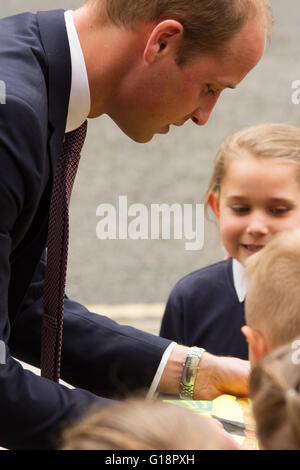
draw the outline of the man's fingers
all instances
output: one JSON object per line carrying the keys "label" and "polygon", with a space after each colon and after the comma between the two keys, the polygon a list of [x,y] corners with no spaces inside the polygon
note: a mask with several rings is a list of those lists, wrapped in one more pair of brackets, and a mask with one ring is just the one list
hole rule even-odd
{"label": "man's fingers", "polygon": [[211,400],[224,393],[240,396],[248,396],[248,383],[250,372],[250,366],[249,362],[241,359],[230,357],[219,357],[206,352],[202,357],[196,379],[194,395],[195,399],[204,400]]}

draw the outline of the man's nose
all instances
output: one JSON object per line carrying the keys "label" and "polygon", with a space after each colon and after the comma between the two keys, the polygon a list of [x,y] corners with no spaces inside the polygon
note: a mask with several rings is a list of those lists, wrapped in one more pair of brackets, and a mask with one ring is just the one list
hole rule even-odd
{"label": "man's nose", "polygon": [[201,104],[192,114],[191,118],[194,123],[201,126],[206,124],[214,107],[218,101],[220,96],[223,90],[219,90],[215,95],[214,97],[209,97],[209,99],[201,102]]}
{"label": "man's nose", "polygon": [[193,112],[191,118],[194,123],[200,126],[201,126],[205,125],[208,120],[213,109],[217,101],[216,99],[212,104],[204,109],[199,107]]}
{"label": "man's nose", "polygon": [[201,126],[205,125],[209,118],[211,113],[211,109],[210,111],[204,111],[200,109],[198,109],[194,111],[191,118],[193,122],[197,125]]}

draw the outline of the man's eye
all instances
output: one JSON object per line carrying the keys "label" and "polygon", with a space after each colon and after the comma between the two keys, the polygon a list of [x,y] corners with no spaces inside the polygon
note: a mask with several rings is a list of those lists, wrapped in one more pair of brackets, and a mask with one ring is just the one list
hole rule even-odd
{"label": "man's eye", "polygon": [[220,90],[219,89],[215,89],[209,84],[207,84],[205,89],[205,93],[208,94],[215,96],[219,93]]}

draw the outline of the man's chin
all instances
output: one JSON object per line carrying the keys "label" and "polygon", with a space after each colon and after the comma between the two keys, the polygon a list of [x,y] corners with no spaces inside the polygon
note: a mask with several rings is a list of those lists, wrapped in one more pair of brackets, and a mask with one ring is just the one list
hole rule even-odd
{"label": "man's chin", "polygon": [[141,144],[150,142],[152,139],[154,135],[148,136],[149,137],[141,136],[134,136],[127,133],[125,133],[131,140],[137,143],[141,143]]}
{"label": "man's chin", "polygon": [[137,143],[146,143],[151,141],[154,135],[154,133],[140,133],[129,131],[131,130],[121,128],[122,132],[128,137],[132,140]]}
{"label": "man's chin", "polygon": [[151,141],[156,134],[167,134],[169,131],[169,125],[163,127],[159,129],[155,129],[135,128],[129,128],[125,126],[123,126],[119,123],[115,121],[114,121],[124,134],[132,140],[137,143],[146,143]]}
{"label": "man's chin", "polygon": [[153,139],[154,135],[158,134],[162,134],[163,135],[168,134],[170,125],[168,125],[156,131],[152,131],[151,133],[147,134],[136,135],[134,136],[127,134],[131,139],[138,143],[145,143],[149,142]]}

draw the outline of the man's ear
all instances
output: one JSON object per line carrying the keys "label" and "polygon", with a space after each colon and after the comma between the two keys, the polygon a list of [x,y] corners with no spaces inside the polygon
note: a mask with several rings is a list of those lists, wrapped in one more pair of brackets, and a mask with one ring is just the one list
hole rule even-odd
{"label": "man's ear", "polygon": [[213,212],[216,218],[219,219],[220,213],[220,198],[218,194],[211,192],[207,194],[207,202],[209,206]]}
{"label": "man's ear", "polygon": [[270,348],[269,344],[267,339],[261,330],[252,328],[248,326],[244,326],[240,329],[246,338],[249,346],[249,356],[252,364],[256,363],[261,359],[269,352]]}
{"label": "man's ear", "polygon": [[144,52],[144,58],[147,62],[152,63],[157,59],[171,52],[175,56],[177,52],[179,46],[182,40],[183,36],[184,29],[181,23],[175,20],[169,19],[161,22],[156,25],[152,31],[147,42]]}

